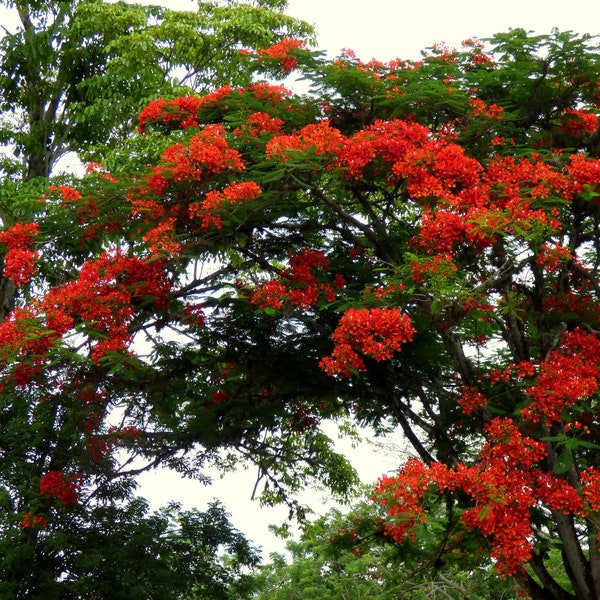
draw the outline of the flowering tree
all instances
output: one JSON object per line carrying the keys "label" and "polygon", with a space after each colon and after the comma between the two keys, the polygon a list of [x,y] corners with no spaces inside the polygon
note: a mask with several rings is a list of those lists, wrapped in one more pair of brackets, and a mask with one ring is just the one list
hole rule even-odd
{"label": "flowering tree", "polygon": [[[283,14],[280,0],[229,3],[199,2],[197,12],[176,12],[165,8],[86,0],[47,2],[20,0],[0,3],[0,185],[1,255],[0,310],[2,382],[0,396],[0,596],[8,598],[229,598],[248,598],[254,583],[247,571],[258,562],[258,552],[229,522],[223,507],[214,503],[205,512],[185,511],[175,505],[152,514],[146,501],[135,497],[134,472],[165,460],[185,473],[199,473],[160,441],[164,433],[154,432],[154,441],[164,447],[145,463],[126,465],[145,425],[117,400],[104,367],[83,375],[88,334],[96,338],[95,361],[127,341],[139,308],[163,303],[171,285],[162,263],[134,257],[119,240],[121,218],[99,196],[83,198],[58,173],[65,153],[85,161],[104,154],[135,131],[137,114],[148,101],[164,94],[188,94],[226,82],[249,83],[252,75],[238,68],[238,46],[262,48],[290,35],[309,36],[312,28]],[[121,454],[120,469],[108,456]],[[54,308],[41,306],[53,295]],[[201,459],[208,461],[211,449]]]}
{"label": "flowering tree", "polygon": [[128,139],[78,181],[53,181],[28,215],[4,229],[4,280],[19,292],[0,327],[3,415],[21,468],[3,476],[13,522],[38,542],[104,498],[115,498],[126,477],[151,466],[167,465],[198,477],[207,463],[244,455],[259,465],[266,502],[279,502],[315,478],[339,493],[352,481],[352,472],[318,428],[321,419],[348,416],[376,426],[399,425],[416,453],[395,476],[381,478],[373,497],[387,512],[380,531],[393,543],[409,547],[433,518],[440,533],[436,559],[492,558],[499,575],[513,577],[531,598],[595,600],[600,592],[597,399],[599,346],[597,321],[600,169],[598,154],[599,54],[591,38],[559,33],[535,37],[518,29],[483,43],[469,39],[460,50],[434,46],[419,61],[361,62],[349,52],[329,62],[294,38],[240,54],[246,71],[283,77],[298,69],[312,85],[305,97],[268,83],[221,87],[210,93],[152,100],[140,113],[138,136]]}

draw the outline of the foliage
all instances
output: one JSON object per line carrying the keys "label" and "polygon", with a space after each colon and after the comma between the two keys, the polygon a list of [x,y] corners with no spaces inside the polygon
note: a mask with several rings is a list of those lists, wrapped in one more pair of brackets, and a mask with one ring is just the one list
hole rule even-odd
{"label": "foliage", "polygon": [[17,287],[16,303],[0,325],[1,397],[18,449],[6,494],[25,530],[42,532],[97,500],[114,497],[104,491],[140,469],[163,464],[200,478],[205,465],[244,456],[258,464],[264,485],[263,502],[282,502],[315,480],[342,494],[354,480],[351,468],[317,427],[322,419],[352,416],[359,423],[399,425],[416,452],[396,476],[381,478],[373,497],[386,512],[382,531],[391,545],[417,543],[434,514],[440,560],[476,569],[492,560],[499,575],[513,578],[531,598],[593,600],[599,596],[598,397],[598,197],[600,193],[598,47],[591,37],[558,32],[538,37],[516,29],[483,43],[469,39],[460,50],[435,46],[420,60],[362,64],[349,52],[330,62],[291,37],[239,53],[245,73],[285,77],[296,68],[311,87],[304,97],[271,83],[233,84],[198,95],[154,99],[139,113],[139,135],[125,140],[79,181],[52,181],[28,216],[3,231],[5,289]]}
{"label": "foliage", "polygon": [[2,549],[0,594],[7,598],[56,598],[175,599],[179,600],[203,598],[228,599],[247,598],[257,585],[249,572],[259,561],[258,553],[241,534],[232,527],[222,506],[215,501],[206,512],[193,511],[183,512],[176,504],[158,513],[148,514],[148,507],[142,499],[135,499],[124,505],[105,503],[88,510],[76,510],[56,519],[36,522],[26,515],[21,529],[3,524],[0,544]]}
{"label": "foliage", "polygon": [[0,128],[0,143],[12,146],[17,160],[7,155],[0,168],[9,175],[24,174],[27,178],[48,177],[60,158],[69,152],[85,155],[89,161],[104,151],[105,144],[118,145],[131,132],[136,116],[149,100],[164,95],[178,95],[210,89],[218,82],[242,84],[249,83],[249,74],[239,68],[239,47],[263,48],[286,36],[310,36],[311,27],[285,15],[280,10],[285,3],[263,0],[251,3],[240,1],[221,3],[211,1],[199,2],[197,11],[174,11],[158,6],[145,6],[123,2],[107,3],[100,0],[82,0],[39,2],[20,0],[3,4],[8,18],[7,4],[19,25],[13,30],[5,29],[0,44],[0,104],[4,118]]}
{"label": "foliage", "polygon": [[[168,432],[155,431],[138,450],[126,454],[138,443],[143,409],[134,415],[117,399],[119,383],[110,393],[102,382],[110,370],[114,383],[134,366],[116,356],[113,367],[88,370],[84,341],[90,334],[107,350],[132,327],[133,305],[153,305],[152,293],[164,296],[170,284],[161,270],[167,263],[148,264],[124,253],[107,252],[99,264],[94,259],[119,240],[119,197],[87,199],[82,207],[60,172],[60,158],[92,159],[121,144],[135,129],[137,115],[150,99],[211,89],[220,82],[250,83],[251,75],[239,69],[238,47],[262,48],[289,35],[310,36],[312,28],[281,13],[286,2],[270,0],[251,2],[201,2],[196,12],[177,12],[160,7],[86,0],[47,2],[2,2],[2,30],[0,42],[0,208],[3,279],[0,284],[1,356],[0,422],[3,430],[0,445],[0,596],[9,598],[245,598],[254,586],[249,574],[259,554],[230,523],[221,505],[213,504],[205,512],[181,510],[175,506],[151,515],[145,502],[135,497],[134,473],[157,464],[168,464],[205,482],[203,468],[217,453],[209,448],[196,455],[175,456],[190,443],[170,444]],[[49,292],[54,298],[58,312],[43,310],[40,301]],[[101,235],[77,237],[89,226]],[[132,276],[117,284],[124,266]],[[80,315],[73,318],[62,310],[68,305]],[[156,277],[155,290],[141,282]],[[70,340],[65,348],[57,341],[64,335]],[[166,396],[173,382],[157,391]],[[29,321],[24,331],[18,314]]]}

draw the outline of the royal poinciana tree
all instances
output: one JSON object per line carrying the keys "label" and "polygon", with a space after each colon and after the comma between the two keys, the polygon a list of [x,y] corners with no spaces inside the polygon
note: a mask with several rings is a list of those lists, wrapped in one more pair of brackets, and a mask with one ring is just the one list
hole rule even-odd
{"label": "royal poinciana tree", "polygon": [[[66,179],[56,176],[65,167],[60,158],[91,160],[121,143],[136,130],[138,113],[152,99],[164,95],[208,91],[220,83],[248,84],[252,73],[239,69],[238,48],[264,48],[289,36],[310,36],[311,27],[282,13],[282,0],[198,2],[189,13],[159,7],[86,0],[50,2],[19,0],[0,4],[0,217],[2,224],[2,280],[0,286],[3,379],[0,412],[0,596],[8,598],[101,598],[122,599],[247,598],[256,584],[248,572],[260,559],[257,550],[230,524],[224,506],[215,502],[204,511],[184,511],[177,503],[152,514],[146,501],[135,496],[134,473],[148,464],[125,465],[128,459],[119,447],[132,446],[144,422],[127,417],[133,388],[123,395],[101,383],[107,373],[103,367],[80,387],[75,381],[84,371],[86,338],[101,336],[110,347],[132,323],[126,297],[137,285],[112,290],[121,271],[104,272],[97,260],[104,249],[125,248],[117,237],[103,239],[99,222],[96,236],[73,237],[62,226],[81,228],[87,212],[52,199]],[[41,318],[39,301],[89,268],[101,270],[86,280],[104,302],[96,276],[105,277],[106,304],[72,317],[59,309],[58,320],[74,318],[66,331],[47,313]],[[166,458],[181,470],[202,477],[198,468],[185,465],[172,447],[148,451],[149,463],[161,464]],[[119,220],[98,201],[89,201],[88,208],[117,232]],[[154,275],[138,291],[136,303],[147,304]],[[28,312],[32,319],[29,333],[11,328]],[[169,288],[172,284],[158,263],[148,268]],[[87,300],[73,287],[72,300],[85,312]],[[119,470],[107,455],[111,449],[121,454]],[[36,260],[34,280],[26,275]],[[57,356],[42,358],[42,347]],[[137,264],[147,269],[145,255]],[[207,461],[210,450],[197,460]]]}
{"label": "royal poinciana tree", "polygon": [[[49,572],[61,565],[63,531],[85,531],[96,507],[118,503],[118,491],[138,471],[163,464],[200,478],[206,465],[247,457],[260,467],[263,502],[293,501],[293,493],[315,479],[340,493],[353,481],[351,469],[319,429],[321,419],[347,417],[376,426],[399,425],[415,454],[395,476],[381,478],[373,497],[387,513],[376,525],[383,538],[408,550],[432,518],[440,535],[431,563],[492,559],[499,575],[513,577],[531,598],[595,600],[599,595],[600,465],[597,406],[600,348],[598,316],[600,247],[599,53],[593,39],[559,32],[535,38],[518,29],[483,43],[468,39],[460,50],[432,47],[420,61],[362,62],[350,53],[329,61],[291,37],[267,47],[240,51],[238,68],[255,75],[255,84],[222,87],[204,95],[166,96],[149,103],[138,116],[139,135],[128,138],[81,179],[52,181],[25,215],[2,231],[5,282],[16,287],[15,303],[0,326],[4,441],[8,467],[3,470],[5,526],[16,549],[50,546],[56,551]],[[296,70],[309,82],[309,93],[298,97],[279,85],[257,82],[261,76],[284,77]]]}

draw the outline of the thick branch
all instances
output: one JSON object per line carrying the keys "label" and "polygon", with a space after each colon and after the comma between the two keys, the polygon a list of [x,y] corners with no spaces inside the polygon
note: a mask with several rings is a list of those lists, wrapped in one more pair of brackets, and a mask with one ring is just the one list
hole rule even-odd
{"label": "thick branch", "polygon": [[441,334],[446,347],[456,366],[465,384],[471,387],[477,387],[477,379],[475,375],[473,367],[471,363],[464,353],[463,347],[458,338],[453,332],[448,329],[440,328]]}
{"label": "thick branch", "polygon": [[413,430],[402,411],[397,411],[394,415],[398,421],[405,435],[422,460],[428,465],[435,462],[435,458],[429,453]]}
{"label": "thick branch", "polygon": [[563,555],[566,567],[575,590],[577,600],[597,600],[598,596],[594,592],[586,576],[588,572],[589,566],[578,541],[572,517],[560,511],[553,511],[553,517],[558,527],[559,534],[563,545]]}
{"label": "thick branch", "polygon": [[322,190],[316,187],[311,187],[310,190],[316,197],[324,202],[328,206],[346,222],[352,225],[361,231],[369,241],[375,249],[381,250],[381,245],[380,240],[375,232],[370,227],[363,223],[347,212],[334,200],[326,195]]}
{"label": "thick branch", "polygon": [[[528,564],[530,565],[534,572],[541,582],[543,586],[543,590],[538,588],[538,593],[531,594],[535,598],[540,598],[544,600],[573,600],[574,597],[563,589],[554,579],[547,570],[541,557],[534,552]],[[528,589],[529,593],[533,590]]]}

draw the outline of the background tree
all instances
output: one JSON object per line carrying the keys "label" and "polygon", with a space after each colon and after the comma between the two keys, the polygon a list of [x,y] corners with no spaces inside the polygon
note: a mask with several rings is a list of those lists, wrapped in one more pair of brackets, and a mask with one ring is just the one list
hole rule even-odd
{"label": "background tree", "polygon": [[514,590],[510,582],[500,579],[493,571],[490,564],[474,568],[468,559],[461,565],[445,565],[440,560],[433,574],[431,561],[439,557],[438,538],[441,531],[431,522],[428,530],[413,543],[393,546],[387,542],[383,527],[385,511],[370,500],[368,491],[363,499],[354,500],[350,510],[342,512],[338,509],[332,509],[305,527],[298,541],[289,540],[285,546],[290,559],[281,554],[272,554],[269,563],[261,567],[261,590],[256,597],[262,600],[316,600],[325,597],[338,600],[359,600],[371,598],[382,600],[403,599],[410,600],[461,599],[470,598],[499,600],[514,597]]}
{"label": "background tree", "polygon": [[86,510],[72,511],[62,519],[45,522],[40,516],[24,515],[23,526],[29,537],[26,544],[16,528],[3,526],[0,592],[7,598],[73,598],[160,599],[197,600],[201,598],[230,599],[249,598],[258,586],[258,581],[252,573],[259,561],[259,551],[229,523],[229,516],[218,502],[213,502],[206,511],[183,511],[176,504],[151,515],[145,501],[135,497],[117,505],[113,502],[104,502]]}

